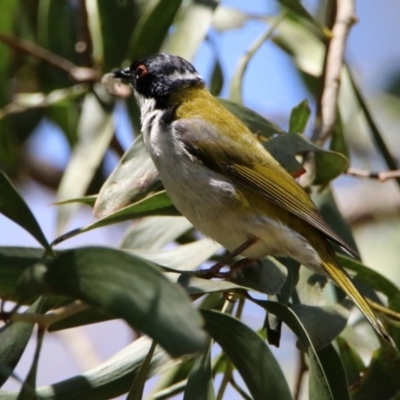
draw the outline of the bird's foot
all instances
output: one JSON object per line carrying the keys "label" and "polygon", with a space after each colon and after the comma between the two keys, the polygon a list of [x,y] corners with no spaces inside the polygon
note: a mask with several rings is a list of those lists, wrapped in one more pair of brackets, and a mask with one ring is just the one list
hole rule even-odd
{"label": "bird's foot", "polygon": [[221,272],[221,269],[226,266],[238,255],[245,251],[259,240],[257,237],[250,237],[249,239],[220,261],[208,269],[204,269],[196,271],[195,274],[197,276],[206,279],[219,278],[223,279],[230,278],[231,273],[238,269],[242,270],[245,267],[235,267],[235,265],[240,265],[245,260],[250,260],[246,259],[240,260],[234,263],[230,267],[230,271],[226,272]]}
{"label": "bird's foot", "polygon": [[252,259],[246,258],[237,261],[229,266],[229,270],[225,272],[221,272],[221,269],[227,265],[220,262],[207,269],[203,269],[195,272],[195,275],[201,278],[206,279],[218,278],[221,279],[227,279],[227,280],[236,278],[243,270],[258,261]]}

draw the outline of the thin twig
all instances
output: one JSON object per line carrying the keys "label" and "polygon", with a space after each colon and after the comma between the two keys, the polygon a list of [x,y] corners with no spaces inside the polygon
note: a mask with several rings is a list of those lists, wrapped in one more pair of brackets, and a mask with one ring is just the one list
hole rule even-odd
{"label": "thin twig", "polygon": [[[349,67],[347,65],[348,73],[350,80],[351,84],[360,106],[362,110],[371,132],[373,138],[377,147],[385,162],[387,166],[390,170],[397,170],[398,168],[396,160],[395,160],[383,138],[375,120],[372,114],[369,110],[367,103],[357,84],[353,75]],[[400,184],[400,178],[395,180],[399,186]]]}
{"label": "thin twig", "polygon": [[4,43],[15,50],[24,52],[36,57],[68,73],[76,82],[91,82],[99,80],[99,72],[94,69],[78,66],[66,59],[50,51],[31,42],[26,41],[17,37],[0,32],[0,41]]}
{"label": "thin twig", "polygon": [[355,15],[355,11],[354,0],[336,0],[336,16],[332,31],[332,37],[328,44],[323,73],[324,79],[321,99],[320,116],[320,126],[314,130],[312,141],[322,146],[329,137],[333,131],[336,115],[337,101],[340,85],[340,77],[343,61],[346,41],[350,28],[356,20]]}
{"label": "thin twig", "polygon": [[89,306],[78,300],[65,306],[51,311],[44,315],[42,314],[26,314],[13,313],[9,319],[13,322],[17,321],[21,322],[36,323],[40,326],[46,328],[53,324],[84,310]]}
{"label": "thin twig", "polygon": [[353,168],[349,168],[346,172],[346,174],[352,176],[362,178],[366,178],[375,179],[380,181],[383,182],[390,179],[399,179],[400,177],[400,170],[386,171],[375,172]]}
{"label": "thin twig", "polygon": [[241,395],[244,400],[252,400],[252,398],[238,385],[236,381],[232,378],[230,381],[230,383],[235,390]]}
{"label": "thin twig", "polygon": [[227,359],[222,381],[217,394],[216,399],[217,400],[222,400],[224,396],[225,391],[232,378],[233,374],[233,366],[232,362],[228,359]]}
{"label": "thin twig", "polygon": [[293,400],[299,400],[301,392],[302,384],[305,372],[307,372],[308,368],[305,362],[305,357],[303,352],[299,350],[298,353],[299,356],[298,369],[295,383]]}

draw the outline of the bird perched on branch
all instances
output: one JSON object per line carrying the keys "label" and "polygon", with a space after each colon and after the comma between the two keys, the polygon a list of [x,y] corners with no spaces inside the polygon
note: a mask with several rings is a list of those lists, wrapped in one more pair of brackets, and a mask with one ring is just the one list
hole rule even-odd
{"label": "bird perched on branch", "polygon": [[[258,259],[267,255],[290,257],[316,272],[333,280],[355,303],[380,336],[390,341],[391,339],[363,296],[357,291],[348,275],[338,262],[329,240],[350,252],[350,248],[331,228],[323,219],[305,191],[295,180],[269,153],[243,123],[219,103],[208,91],[203,80],[193,66],[181,57],[165,54],[157,54],[132,63],[130,68],[115,72],[113,77],[122,79],[131,86],[141,111],[142,130],[145,144],[158,170],[163,184],[175,207],[199,230],[222,245],[234,255],[240,254],[251,259]],[[218,264],[209,270],[216,275],[222,266]]]}

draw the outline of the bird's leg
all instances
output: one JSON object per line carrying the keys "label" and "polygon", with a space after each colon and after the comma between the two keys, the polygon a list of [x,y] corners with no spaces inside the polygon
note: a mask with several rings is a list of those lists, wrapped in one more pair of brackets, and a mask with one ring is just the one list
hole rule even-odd
{"label": "bird's leg", "polygon": [[221,278],[225,277],[225,274],[220,274],[220,270],[235,258],[235,257],[243,252],[256,243],[260,239],[256,237],[251,237],[245,242],[217,263],[211,267],[207,269],[196,271],[195,275],[207,279],[211,279],[215,277]]}

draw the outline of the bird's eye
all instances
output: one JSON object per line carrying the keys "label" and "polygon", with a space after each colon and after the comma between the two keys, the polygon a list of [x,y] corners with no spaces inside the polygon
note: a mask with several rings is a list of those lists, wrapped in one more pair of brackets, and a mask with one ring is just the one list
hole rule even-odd
{"label": "bird's eye", "polygon": [[141,64],[136,68],[135,72],[137,77],[137,78],[141,78],[147,75],[148,74],[148,70],[145,65]]}

